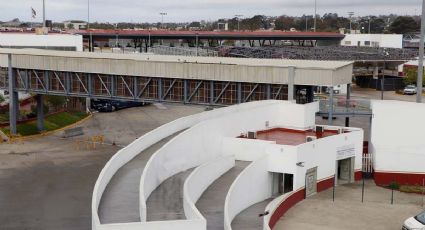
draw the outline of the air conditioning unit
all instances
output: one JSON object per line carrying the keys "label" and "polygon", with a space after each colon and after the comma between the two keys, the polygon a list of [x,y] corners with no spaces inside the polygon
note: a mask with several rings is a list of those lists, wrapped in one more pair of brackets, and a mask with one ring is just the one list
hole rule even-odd
{"label": "air conditioning unit", "polygon": [[318,133],[323,133],[324,131],[324,127],[322,126],[316,126],[315,128],[315,132]]}
{"label": "air conditioning unit", "polygon": [[345,132],[343,128],[339,128],[338,130],[338,134],[343,134]]}
{"label": "air conditioning unit", "polygon": [[247,134],[248,139],[257,139],[257,133],[255,132],[250,132],[252,131],[248,132],[248,136]]}
{"label": "air conditioning unit", "polygon": [[317,140],[317,137],[315,136],[307,136],[306,138],[306,142],[311,142]]}

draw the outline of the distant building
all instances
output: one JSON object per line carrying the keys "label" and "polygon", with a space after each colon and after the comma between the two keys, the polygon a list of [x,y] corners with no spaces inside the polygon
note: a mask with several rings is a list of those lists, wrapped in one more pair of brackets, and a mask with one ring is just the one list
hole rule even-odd
{"label": "distant building", "polygon": [[0,31],[0,48],[31,48],[44,49],[55,50],[78,51],[83,51],[83,39],[81,35],[59,34],[39,35],[32,33],[16,33],[12,32],[2,33]]}
{"label": "distant building", "polygon": [[392,48],[403,48],[403,35],[399,34],[346,34],[344,39],[341,42],[341,46],[347,46],[368,47]]}
{"label": "distant building", "polygon": [[87,22],[83,21],[76,20],[72,20],[70,21],[65,21],[63,22],[65,30],[66,29],[78,29],[76,30],[82,29],[86,29],[87,27]]}

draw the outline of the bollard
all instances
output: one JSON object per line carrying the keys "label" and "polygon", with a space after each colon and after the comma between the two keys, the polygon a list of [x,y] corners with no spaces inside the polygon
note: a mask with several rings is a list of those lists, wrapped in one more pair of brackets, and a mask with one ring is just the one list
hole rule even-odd
{"label": "bollard", "polygon": [[364,201],[364,192],[365,182],[364,177],[363,175],[362,182],[362,204]]}

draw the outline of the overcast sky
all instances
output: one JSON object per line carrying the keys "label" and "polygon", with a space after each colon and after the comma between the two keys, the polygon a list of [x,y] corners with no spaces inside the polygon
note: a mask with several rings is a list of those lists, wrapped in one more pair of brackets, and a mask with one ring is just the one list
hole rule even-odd
{"label": "overcast sky", "polygon": [[[276,16],[285,14],[293,16],[314,13],[314,0],[90,0],[91,10],[91,21],[114,22],[120,21],[135,22],[158,22],[162,19],[158,12],[167,12],[168,15],[164,17],[164,21],[177,22],[183,22],[199,20],[215,20],[221,18],[230,18],[237,14],[245,15],[243,17],[248,17],[258,14]],[[322,15],[328,12],[334,12],[346,16],[348,11],[353,11],[357,15],[375,15],[392,13],[402,15],[409,15],[420,14],[422,0],[317,0],[318,6],[317,12]],[[71,19],[80,20],[87,20],[87,0],[46,0],[46,17],[55,21],[62,21]],[[0,6],[1,12],[0,17],[0,21],[6,21],[16,18],[26,21],[31,20],[31,13],[30,8],[33,7],[37,12],[37,18],[33,21],[41,21],[42,17],[42,0],[3,0]]]}

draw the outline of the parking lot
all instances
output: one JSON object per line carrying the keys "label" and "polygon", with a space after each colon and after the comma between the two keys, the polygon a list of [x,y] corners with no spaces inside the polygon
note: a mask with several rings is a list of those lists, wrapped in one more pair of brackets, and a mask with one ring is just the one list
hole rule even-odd
{"label": "parking lot", "polygon": [[68,229],[86,230],[91,229],[91,197],[94,184],[100,171],[111,156],[123,146],[128,144],[145,133],[176,118],[203,111],[204,107],[176,105],[155,106],[156,105],[127,109],[112,113],[97,113],[90,120],[83,124],[85,134],[77,139],[84,139],[92,135],[105,135],[105,141],[108,145],[99,146],[95,149],[86,150],[84,143],[77,149],[74,139],[60,139],[61,133],[50,136],[35,139],[21,143],[0,145],[0,229],[15,230],[29,229],[33,230]]}

